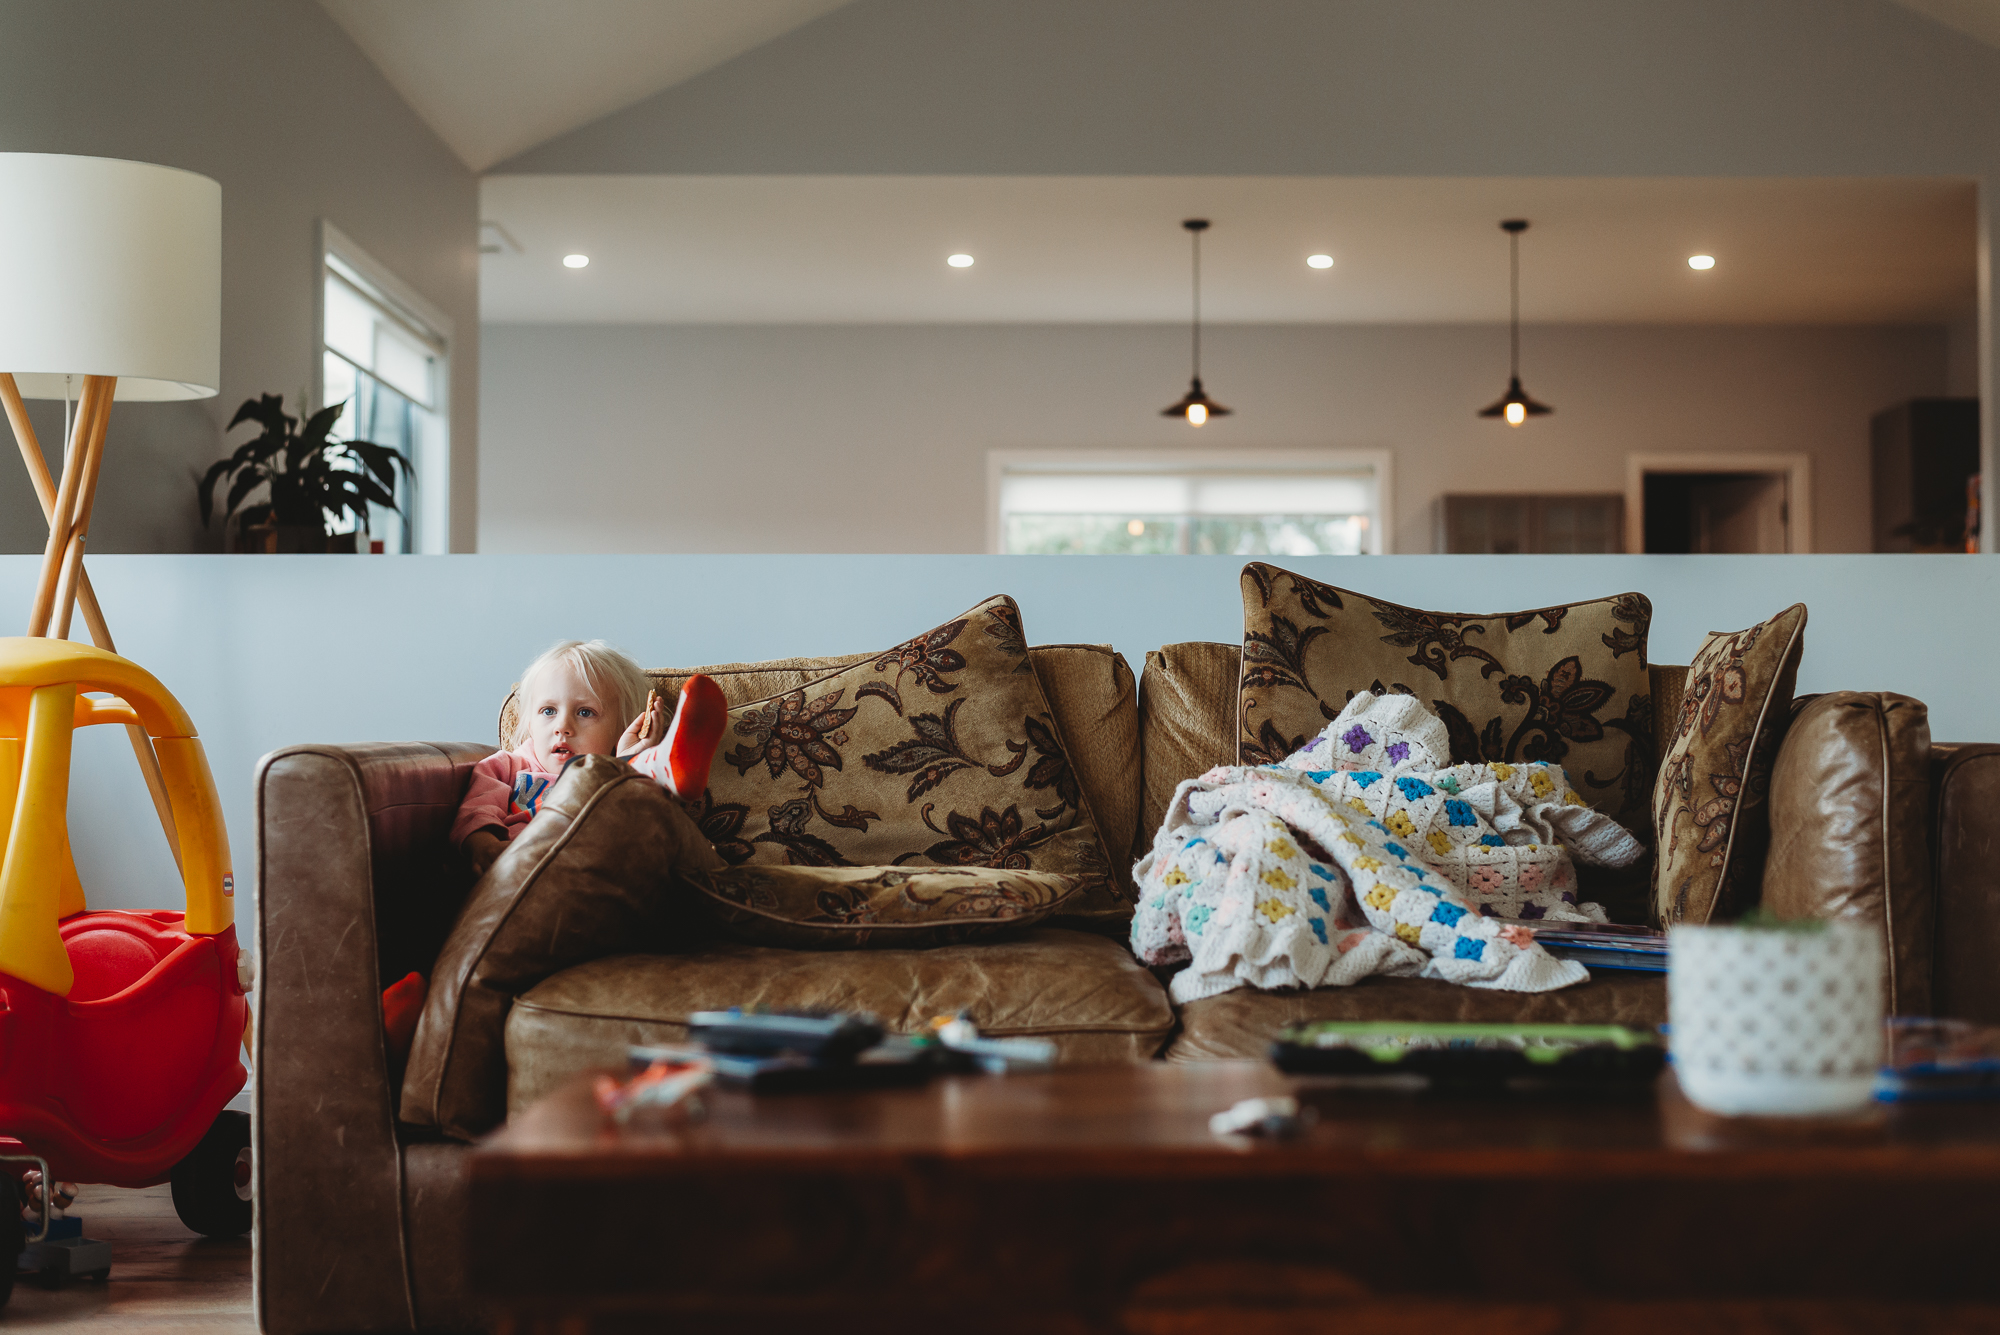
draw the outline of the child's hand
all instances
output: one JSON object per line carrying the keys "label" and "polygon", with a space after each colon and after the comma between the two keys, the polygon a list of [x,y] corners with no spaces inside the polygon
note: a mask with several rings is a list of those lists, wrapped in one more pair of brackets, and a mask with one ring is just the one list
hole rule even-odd
{"label": "child's hand", "polygon": [[491,829],[482,829],[473,833],[464,840],[464,846],[476,879],[484,876],[487,871],[505,848],[506,840]]}
{"label": "child's hand", "polygon": [[649,690],[645,710],[630,723],[619,741],[616,753],[619,758],[627,759],[658,744],[664,738],[666,727],[665,712],[657,692]]}

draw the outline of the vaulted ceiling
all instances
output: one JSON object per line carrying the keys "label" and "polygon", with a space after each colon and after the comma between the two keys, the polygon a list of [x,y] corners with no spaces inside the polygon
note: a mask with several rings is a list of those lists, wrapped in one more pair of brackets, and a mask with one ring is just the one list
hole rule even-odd
{"label": "vaulted ceiling", "polygon": [[[515,154],[667,89],[840,8],[849,0],[467,0],[319,0],[416,111],[474,171],[481,171]],[[2000,0],[1894,0],[1905,7],[2000,48]]]}
{"label": "vaulted ceiling", "polygon": [[[1536,221],[1523,249],[1524,315],[1529,320],[1687,322],[1886,322],[1956,318],[1973,303],[1972,185],[1955,180],[1564,180],[1217,177],[654,176],[635,166],[628,175],[487,176],[481,207],[510,243],[482,261],[482,304],[487,320],[665,322],[1167,320],[1184,312],[1186,239],[1174,223],[1188,214],[1211,214],[1206,304],[1213,319],[1273,321],[1451,321],[1505,318],[1504,245],[1493,223],[1514,213]],[[414,108],[473,170],[482,171],[785,37],[853,0],[319,0]],[[1898,5],[2000,48],[2000,0],[1894,0]],[[1718,256],[1713,272],[1692,275],[1685,257],[1700,250]],[[960,249],[977,256],[971,269],[946,269],[942,257]],[[1308,252],[1334,254],[1332,270],[1306,270]],[[560,267],[572,250],[593,256],[587,270]]]}
{"label": "vaulted ceiling", "polygon": [[320,0],[324,7],[427,123],[475,171],[677,84],[840,7],[849,0],[498,0]]}

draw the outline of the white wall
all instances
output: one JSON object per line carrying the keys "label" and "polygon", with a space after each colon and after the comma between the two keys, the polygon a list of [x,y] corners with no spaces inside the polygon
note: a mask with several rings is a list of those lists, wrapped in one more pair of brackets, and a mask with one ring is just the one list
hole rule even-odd
{"label": "white wall", "polygon": [[[122,646],[177,694],[201,729],[227,814],[240,885],[255,875],[250,776],[258,756],[285,743],[428,739],[489,740],[507,687],[534,654],[558,637],[604,636],[653,667],[866,651],[897,643],[1000,591],[1019,600],[1031,642],[1111,642],[1135,663],[1160,643],[1241,638],[1240,560],[1216,557],[758,556],[478,556],[442,557],[111,556],[92,559],[92,574]],[[2000,741],[2000,703],[1987,667],[2000,659],[2000,620],[1975,612],[2000,602],[2000,563],[1949,556],[1617,557],[1318,557],[1288,563],[1307,575],[1414,605],[1444,610],[1503,611],[1639,589],[1653,600],[1652,661],[1687,663],[1706,630],[1742,628],[1798,599],[1812,610],[1798,689],[1892,689],[1927,701],[1938,740]],[[80,870],[99,907],[177,907],[181,896],[121,729],[99,727],[79,733],[70,811]],[[0,607],[25,605],[37,563],[29,557],[0,556]]]}
{"label": "white wall", "polygon": [[[212,0],[134,4],[127,0],[7,0],[0,12],[0,151],[68,153],[150,161],[200,172],[221,182],[223,207],[222,386],[217,398],[186,404],[120,404],[113,410],[90,538],[93,552],[193,551],[219,548],[219,529],[201,532],[193,480],[225,451],[222,428],[245,397],[280,392],[294,408],[319,356],[315,313],[318,219],[329,219],[456,322],[452,393],[454,550],[469,549],[476,528],[477,364],[477,182],[313,0]],[[45,528],[9,441],[0,470],[0,551],[41,551]],[[60,451],[61,404],[41,404],[32,411],[46,454]]]}
{"label": "white wall", "polygon": [[491,552],[982,552],[985,542],[985,451],[1000,448],[1354,447],[1395,451],[1396,551],[1432,551],[1431,503],[1442,491],[1624,490],[1627,452],[1804,452],[1814,457],[1816,551],[1867,551],[1869,415],[1902,399],[1945,392],[1945,337],[1941,328],[1532,327],[1523,331],[1524,381],[1558,412],[1516,430],[1473,414],[1506,389],[1507,346],[1504,326],[1216,326],[1204,332],[1204,383],[1238,414],[1197,429],[1157,414],[1185,390],[1187,330],[1160,326],[487,326],[483,343],[480,550]]}

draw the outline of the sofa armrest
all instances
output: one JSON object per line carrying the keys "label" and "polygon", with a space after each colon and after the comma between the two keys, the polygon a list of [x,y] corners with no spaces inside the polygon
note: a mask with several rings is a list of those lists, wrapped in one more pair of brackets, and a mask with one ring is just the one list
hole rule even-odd
{"label": "sofa armrest", "polygon": [[1995,951],[2000,948],[2000,877],[1996,877],[1993,860],[2000,851],[2000,744],[1940,744],[1934,747],[1930,765],[1932,829],[1936,897],[1934,1013],[1992,1024],[2000,1022],[2000,971],[1994,968]]}
{"label": "sofa armrest", "polygon": [[1842,691],[1804,698],[1798,703],[1772,769],[1769,791],[1771,842],[1763,876],[1762,903],[1784,917],[1853,917],[1876,923],[1883,930],[1888,956],[1888,1000],[1894,1014],[1931,1013],[1935,901],[1932,889],[1928,833],[1930,742],[1927,708],[1921,701],[1891,693]]}
{"label": "sofa armrest", "polygon": [[290,747],[263,758],[255,775],[257,883],[255,930],[253,1167],[256,1175],[256,1306],[260,1328],[273,1335],[411,1329],[415,1322],[402,1212],[402,1163],[379,1003],[385,976],[429,967],[471,878],[451,865],[446,839],[472,765],[493,749],[480,744],[410,744]]}

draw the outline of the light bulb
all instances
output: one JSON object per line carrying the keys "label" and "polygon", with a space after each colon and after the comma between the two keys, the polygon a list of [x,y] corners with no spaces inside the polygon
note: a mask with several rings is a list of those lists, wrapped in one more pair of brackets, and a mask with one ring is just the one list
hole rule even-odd
{"label": "light bulb", "polygon": [[1505,408],[1505,420],[1511,426],[1517,427],[1523,424],[1527,415],[1525,405],[1519,402],[1508,402]]}
{"label": "light bulb", "polygon": [[1332,256],[1325,254],[1315,254],[1307,257],[1306,263],[1313,269],[1321,270],[1330,269],[1335,264]]}
{"label": "light bulb", "polygon": [[973,256],[963,253],[957,253],[948,257],[947,264],[952,267],[957,268],[971,267],[975,262]]}
{"label": "light bulb", "polygon": [[1145,529],[1145,524],[1142,520],[1135,518],[1127,522],[1126,529],[1128,535],[1135,537],[1143,536]]}
{"label": "light bulb", "polygon": [[574,253],[564,256],[562,262],[565,267],[572,269],[582,269],[590,263],[589,256],[579,253]]}
{"label": "light bulb", "polygon": [[1708,270],[1713,268],[1715,264],[1715,258],[1709,255],[1701,254],[1689,257],[1688,264],[1691,269],[1698,270]]}
{"label": "light bulb", "polygon": [[1206,407],[1198,402],[1189,406],[1186,413],[1187,420],[1192,425],[1198,427],[1204,424],[1208,417],[1208,411]]}

